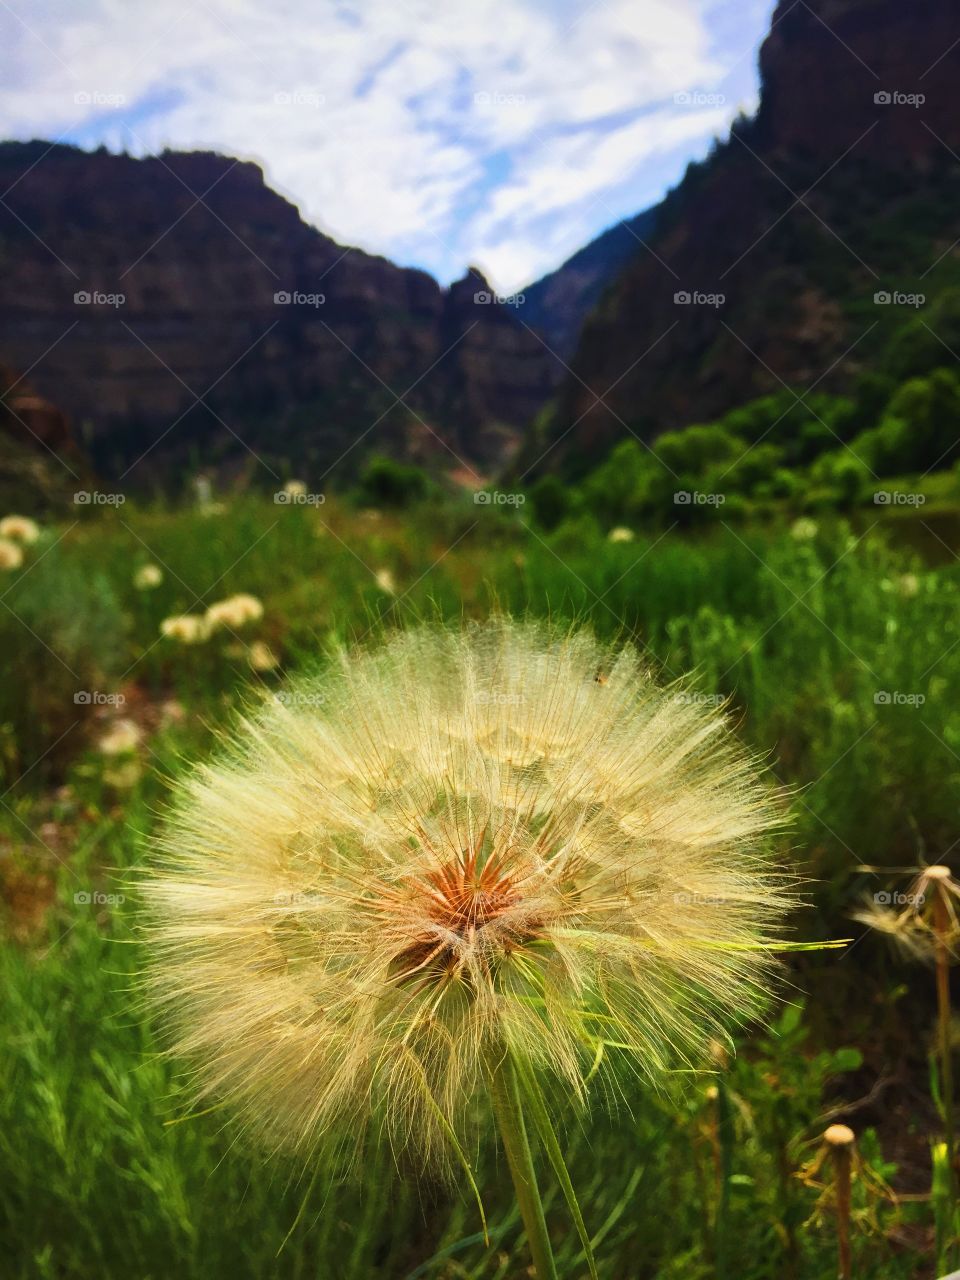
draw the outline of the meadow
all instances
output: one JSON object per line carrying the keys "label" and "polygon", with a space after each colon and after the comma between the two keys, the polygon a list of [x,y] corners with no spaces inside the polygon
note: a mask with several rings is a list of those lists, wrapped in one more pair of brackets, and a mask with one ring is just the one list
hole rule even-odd
{"label": "meadow", "polygon": [[[825,1280],[836,1274],[835,1202],[820,1135],[837,1118],[854,1128],[853,1275],[894,1280],[935,1275],[930,1143],[940,1130],[927,1068],[934,1027],[933,980],[850,917],[862,902],[904,888],[903,868],[952,861],[960,787],[960,635],[960,570],[947,536],[893,511],[711,522],[701,529],[614,533],[585,518],[538,526],[528,506],[477,505],[469,496],[429,495],[401,511],[330,498],[321,505],[237,493],[192,504],[93,505],[47,521],[0,580],[0,779],[0,886],[3,933],[0,1131],[0,1238],[8,1277],[295,1277],[510,1280],[529,1271],[507,1174],[492,1142],[472,1154],[491,1232],[484,1243],[474,1200],[374,1146],[363,1184],[322,1165],[305,1171],[259,1155],[218,1109],[194,1115],[182,1065],[168,1059],[136,989],[144,958],[134,880],[175,778],[207,753],[241,707],[275,695],[285,675],[323,664],[336,649],[422,618],[484,617],[493,610],[587,622],[601,636],[635,642],[678,697],[725,701],[738,731],[792,794],[793,826],[783,859],[803,875],[805,903],[791,923],[799,940],[853,939],[846,949],[795,954],[767,1026],[746,1028],[735,1060],[719,1055],[711,1070],[626,1096],[613,1115],[558,1106],[568,1162],[605,1279]],[[562,1276],[587,1275],[578,1238],[548,1181],[548,1214]],[[263,604],[207,633],[161,624],[241,594]]]}

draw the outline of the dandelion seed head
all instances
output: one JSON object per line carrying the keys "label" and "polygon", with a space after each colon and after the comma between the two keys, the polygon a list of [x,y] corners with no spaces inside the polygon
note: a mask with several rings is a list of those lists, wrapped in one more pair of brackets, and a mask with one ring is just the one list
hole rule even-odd
{"label": "dandelion seed head", "polygon": [[813,520],[807,517],[801,517],[794,521],[790,528],[791,536],[798,541],[808,541],[816,537],[819,531],[818,524]]}
{"label": "dandelion seed head", "polygon": [[22,566],[23,560],[23,552],[21,547],[14,541],[4,538],[0,538],[0,570],[14,570]]}
{"label": "dandelion seed head", "polygon": [[279,659],[275,652],[264,641],[255,641],[247,651],[247,659],[251,668],[255,671],[261,672],[275,669],[279,664]]}
{"label": "dandelion seed head", "polygon": [[136,571],[133,578],[133,584],[137,590],[151,590],[161,585],[163,581],[163,573],[161,567],[152,563],[142,565]]}
{"label": "dandelion seed head", "polygon": [[0,520],[0,538],[9,539],[26,544],[31,544],[37,541],[40,535],[40,529],[37,523],[28,517],[17,515],[8,515]]}
{"label": "dandelion seed head", "polygon": [[206,620],[211,631],[221,628],[236,629],[260,620],[264,612],[262,602],[254,596],[246,593],[240,593],[214,603],[206,610]]}
{"label": "dandelion seed head", "polygon": [[100,738],[98,742],[98,749],[102,754],[110,756],[126,754],[135,750],[142,738],[142,731],[135,721],[126,718],[122,718],[115,721],[107,731]]}
{"label": "dandelion seed head", "polygon": [[366,1117],[427,1161],[447,1157],[449,1132],[468,1133],[490,1060],[506,1050],[582,1098],[590,1075],[634,1069],[656,1084],[671,1065],[695,1063],[763,1006],[774,966],[768,947],[791,901],[788,884],[772,863],[769,844],[781,821],[781,807],[714,707],[679,701],[655,684],[632,649],[610,651],[585,633],[499,620],[457,632],[426,628],[399,634],[381,647],[346,656],[319,678],[304,680],[242,724],[219,760],[196,773],[181,796],[146,885],[155,954],[150,990],[174,1028],[174,1051],[194,1060],[198,1094],[228,1098],[266,1142],[308,1153],[334,1133],[356,1139]]}
{"label": "dandelion seed head", "polygon": [[209,638],[210,628],[206,618],[201,615],[180,615],[164,619],[160,626],[161,634],[165,637],[174,639],[184,644],[191,645],[201,643]]}

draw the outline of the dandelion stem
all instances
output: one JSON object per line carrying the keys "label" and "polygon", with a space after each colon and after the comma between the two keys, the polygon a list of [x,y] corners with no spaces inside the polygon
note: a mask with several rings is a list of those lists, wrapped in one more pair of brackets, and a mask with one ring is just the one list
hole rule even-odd
{"label": "dandelion stem", "polygon": [[559,1280],[548,1234],[542,1202],[537,1184],[531,1151],[521,1105],[515,1069],[509,1053],[505,1052],[500,1060],[493,1064],[491,1072],[491,1093],[496,1120],[505,1151],[538,1280]]}
{"label": "dandelion stem", "polygon": [[850,1224],[851,1204],[851,1152],[849,1146],[837,1146],[834,1152],[838,1239],[838,1274],[841,1280],[850,1280],[851,1274]]}
{"label": "dandelion stem", "polygon": [[830,1125],[823,1136],[834,1165],[834,1186],[837,1226],[838,1266],[838,1280],[852,1280],[852,1262],[850,1232],[851,1211],[852,1207],[851,1178],[853,1158],[854,1134],[848,1126],[841,1124]]}
{"label": "dandelion stem", "polygon": [[939,1043],[941,1063],[941,1084],[946,1152],[947,1182],[951,1208],[951,1214],[956,1202],[956,1184],[954,1166],[955,1142],[953,1082],[950,1013],[949,965],[950,960],[948,936],[950,928],[950,916],[943,888],[937,884],[933,912],[933,920],[936,939],[936,973]]}

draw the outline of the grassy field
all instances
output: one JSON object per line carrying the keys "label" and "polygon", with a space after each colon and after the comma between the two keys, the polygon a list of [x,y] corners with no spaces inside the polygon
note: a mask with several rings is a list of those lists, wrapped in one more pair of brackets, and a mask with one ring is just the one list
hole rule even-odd
{"label": "grassy field", "polygon": [[[960,784],[960,639],[960,570],[942,541],[936,558],[908,551],[898,519],[726,525],[611,541],[586,521],[540,531],[519,511],[448,498],[399,514],[328,502],[317,507],[244,496],[186,509],[106,507],[50,524],[1,577],[0,850],[3,1093],[0,1102],[0,1205],[5,1277],[58,1277],[467,1277],[524,1277],[527,1261],[505,1170],[491,1141],[476,1156],[492,1240],[485,1246],[472,1198],[424,1179],[375,1148],[363,1186],[321,1167],[304,1171],[259,1156],[218,1111],[192,1115],[180,1065],[167,1059],[139,1005],[136,976],[143,962],[132,879],[176,776],[207,752],[240,706],[276,691],[285,674],[325,660],[335,647],[423,617],[481,617],[495,609],[587,621],[600,635],[637,642],[663,681],[685,676],[683,697],[727,698],[739,731],[794,794],[795,824],[786,857],[806,878],[807,905],[793,923],[802,939],[855,938],[849,950],[794,957],[784,1006],[744,1037],[738,1058],[656,1095],[638,1091],[615,1115],[567,1113],[567,1154],[604,1278],[830,1278],[836,1267],[828,1170],[820,1160],[819,1134],[838,1116],[856,1129],[854,1275],[892,1280],[934,1275],[929,1141],[939,1127],[926,1076],[934,1007],[930,973],[905,964],[848,917],[864,897],[903,886],[894,869],[953,859]],[[190,643],[160,632],[162,622],[240,593],[262,600],[263,616]],[[587,1275],[576,1235],[555,1195],[549,1216],[563,1276]]]}

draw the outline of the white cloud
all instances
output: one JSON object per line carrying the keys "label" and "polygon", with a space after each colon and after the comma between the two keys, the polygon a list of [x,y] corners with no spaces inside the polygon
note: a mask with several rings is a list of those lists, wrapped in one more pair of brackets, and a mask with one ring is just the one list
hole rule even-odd
{"label": "white cloud", "polygon": [[[305,216],[342,241],[427,266],[446,279],[477,259],[492,271],[496,285],[506,290],[528,281],[617,217],[643,207],[731,117],[735,102],[699,112],[673,103],[678,90],[710,90],[723,82],[727,62],[712,46],[713,15],[731,0],[451,0],[365,0],[361,3],[317,5],[310,0],[217,0],[159,7],[154,0],[39,0],[27,11],[23,0],[0,7],[0,43],[11,66],[0,69],[0,131],[9,136],[66,136],[138,149],[209,147],[261,160],[271,181],[297,200]],[[746,27],[743,48],[759,33]]]}

